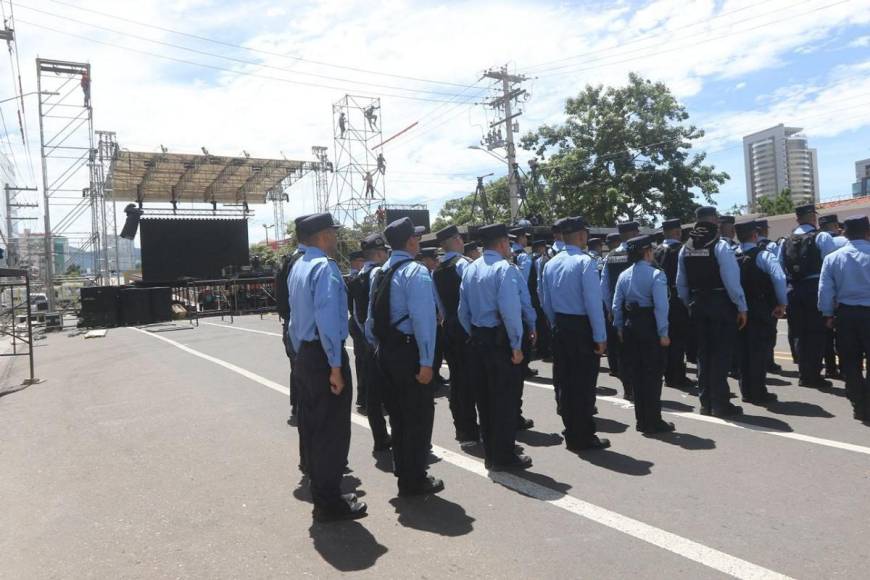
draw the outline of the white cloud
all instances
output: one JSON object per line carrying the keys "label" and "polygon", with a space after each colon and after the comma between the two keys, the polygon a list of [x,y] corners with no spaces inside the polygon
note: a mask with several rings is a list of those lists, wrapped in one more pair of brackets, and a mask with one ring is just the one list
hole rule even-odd
{"label": "white cloud", "polygon": [[850,47],[862,48],[865,47],[870,47],[870,35],[865,35],[867,36],[862,36],[855,39],[851,42],[849,44]]}
{"label": "white cloud", "polygon": [[[473,83],[483,69],[508,62],[521,73],[533,64],[554,62],[529,70],[531,98],[520,121],[522,131],[560,118],[564,100],[588,83],[622,84],[630,70],[667,83],[680,98],[703,94],[706,83],[767,69],[796,58],[797,49],[820,43],[841,28],[870,23],[870,0],[833,4],[833,0],[752,2],[748,0],[654,0],[637,9],[623,2],[604,8],[512,0],[455,4],[402,0],[383,2],[334,0],[288,5],[271,1],[220,3],[204,0],[138,2],[116,0],[91,0],[86,7],[271,52],[407,76]],[[30,6],[118,30],[112,34],[16,7],[17,18],[135,49],[255,74],[339,87],[326,89],[193,67],[53,33],[22,23],[17,26],[26,89],[34,86],[33,59],[37,55],[92,62],[96,128],[117,131],[122,146],[155,151],[161,142],[174,151],[198,151],[203,144],[216,154],[239,154],[243,148],[255,155],[309,159],[311,144],[328,145],[332,155],[331,104],[348,92],[368,95],[409,94],[401,90],[353,85],[353,81],[456,94],[464,89],[329,67],[202,42],[71,9],[46,0],[31,0]],[[387,189],[390,200],[439,199],[464,194],[474,187],[472,175],[504,170],[496,160],[466,147],[480,139],[485,109],[473,105],[475,90],[466,90],[460,106],[384,96],[382,114],[386,137],[417,120],[420,125],[386,148],[388,164]],[[745,127],[823,112],[828,102],[868,89],[854,70],[835,72],[826,81],[834,91],[829,97],[825,84],[776,94],[776,102],[762,101],[760,111],[732,111],[710,119],[710,146],[719,146]],[[133,39],[130,33],[282,69],[243,65]],[[293,187],[289,217],[312,208],[312,185],[303,183]],[[252,236],[271,220],[271,208],[264,208],[252,224]],[[826,122],[819,129],[829,134],[848,129],[846,123]],[[315,78],[301,73],[326,75],[346,80]],[[38,127],[31,107],[30,128]],[[4,108],[8,122],[15,108]],[[0,79],[8,76],[8,69],[0,69]]]}

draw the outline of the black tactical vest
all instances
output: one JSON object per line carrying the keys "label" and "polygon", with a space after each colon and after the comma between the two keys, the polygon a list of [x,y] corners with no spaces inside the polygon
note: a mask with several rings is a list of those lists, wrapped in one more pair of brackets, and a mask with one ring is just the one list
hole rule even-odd
{"label": "black tactical vest", "polygon": [[627,251],[623,250],[616,250],[609,252],[605,260],[605,267],[607,271],[609,279],[609,289],[612,294],[615,290],[616,284],[620,274],[628,268],[631,264]]}
{"label": "black tactical vest", "polygon": [[754,305],[771,308],[776,305],[775,291],[770,277],[758,267],[756,259],[759,253],[766,250],[757,247],[753,247],[747,251],[737,254],[737,259],[740,269],[741,283],[748,303],[750,307]]}
{"label": "black tactical vest", "polygon": [[352,278],[348,286],[348,292],[351,305],[351,313],[360,325],[364,325],[367,317],[368,309],[370,285],[372,268],[358,274]]}
{"label": "black tactical vest", "polygon": [[456,266],[459,261],[465,259],[463,256],[455,256],[449,260],[442,261],[433,272],[433,280],[440,299],[445,309],[447,318],[451,318],[457,314],[459,303],[459,297],[461,278],[457,270]]}
{"label": "black tactical vest", "polygon": [[787,276],[792,280],[800,280],[820,273],[822,264],[822,255],[816,243],[816,239],[820,231],[813,230],[803,234],[793,234],[787,238],[782,247],[784,268]]}
{"label": "black tactical vest", "polygon": [[672,245],[663,244],[658,247],[654,254],[656,264],[666,273],[669,288],[672,290],[672,295],[676,285],[679,253],[683,246],[683,243],[670,244]]}
{"label": "black tactical vest", "polygon": [[288,279],[291,271],[296,262],[304,256],[304,252],[297,249],[294,253],[284,258],[282,265],[275,277],[275,289],[276,309],[279,317],[285,320],[289,318],[290,307],[289,304],[289,296]]}
{"label": "black tactical vest", "polygon": [[724,289],[724,284],[721,277],[718,261],[715,255],[715,249],[720,239],[716,237],[700,247],[695,247],[696,239],[690,239],[683,248],[683,258],[689,289],[695,291],[706,291]]}

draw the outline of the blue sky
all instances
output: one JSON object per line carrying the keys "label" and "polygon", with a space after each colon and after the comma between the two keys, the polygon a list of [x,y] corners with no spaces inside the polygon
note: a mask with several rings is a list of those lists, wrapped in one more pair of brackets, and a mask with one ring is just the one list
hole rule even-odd
{"label": "blue sky", "polygon": [[[444,201],[470,192],[476,175],[504,170],[503,164],[467,147],[477,142],[491,116],[478,102],[488,95],[487,84],[479,81],[482,70],[507,63],[512,70],[533,77],[525,86],[532,92],[519,120],[521,133],[562,119],[563,101],[587,84],[622,84],[630,71],[667,83],[689,110],[693,122],[709,131],[700,147],[712,163],[732,176],[717,199],[723,209],[745,200],[741,136],[780,123],[805,127],[811,145],[819,150],[822,198],[849,194],[856,161],[870,155],[870,0],[656,0],[640,2],[559,2],[510,0],[469,2],[326,0],[312,2],[180,0],[28,0],[14,5],[25,92],[34,88],[32,59],[37,55],[92,63],[95,127],[117,131],[120,144],[131,149],[157,151],[161,143],[171,151],[194,152],[204,145],[214,154],[239,155],[243,149],[257,156],[311,159],[311,145],[327,145],[333,155],[331,104],[347,93],[382,97],[385,138],[416,121],[418,126],[386,146],[388,202],[426,202],[435,213]],[[293,187],[287,217],[313,210],[313,181],[304,180]],[[271,223],[271,207],[259,208],[250,225],[251,240],[263,239],[263,223]],[[178,59],[231,70],[222,72],[169,59]],[[8,119],[15,119],[15,103],[2,105]],[[0,80],[9,77],[8,66],[0,69]],[[38,126],[31,107],[28,125]],[[10,128],[12,143],[20,137]]]}

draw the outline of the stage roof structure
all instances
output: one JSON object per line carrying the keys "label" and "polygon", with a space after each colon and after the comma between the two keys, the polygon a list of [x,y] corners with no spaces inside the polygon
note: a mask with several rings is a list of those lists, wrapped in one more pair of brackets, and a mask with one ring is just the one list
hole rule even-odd
{"label": "stage roof structure", "polygon": [[267,194],[281,190],[291,184],[284,182],[300,175],[309,168],[311,162],[281,159],[268,159],[245,157],[229,157],[206,154],[189,154],[162,152],[139,152],[117,149],[111,161],[106,179],[105,195],[109,199],[134,202],[158,202],[241,203],[262,204],[267,202]]}

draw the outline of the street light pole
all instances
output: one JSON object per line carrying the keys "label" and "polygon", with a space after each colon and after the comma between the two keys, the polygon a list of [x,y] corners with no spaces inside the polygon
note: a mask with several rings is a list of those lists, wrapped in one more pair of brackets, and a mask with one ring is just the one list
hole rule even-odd
{"label": "street light pole", "polygon": [[269,241],[268,234],[269,228],[275,227],[274,226],[274,224],[269,225],[265,224],[262,224],[265,231],[266,242],[265,240],[265,242],[267,246],[269,245]]}

